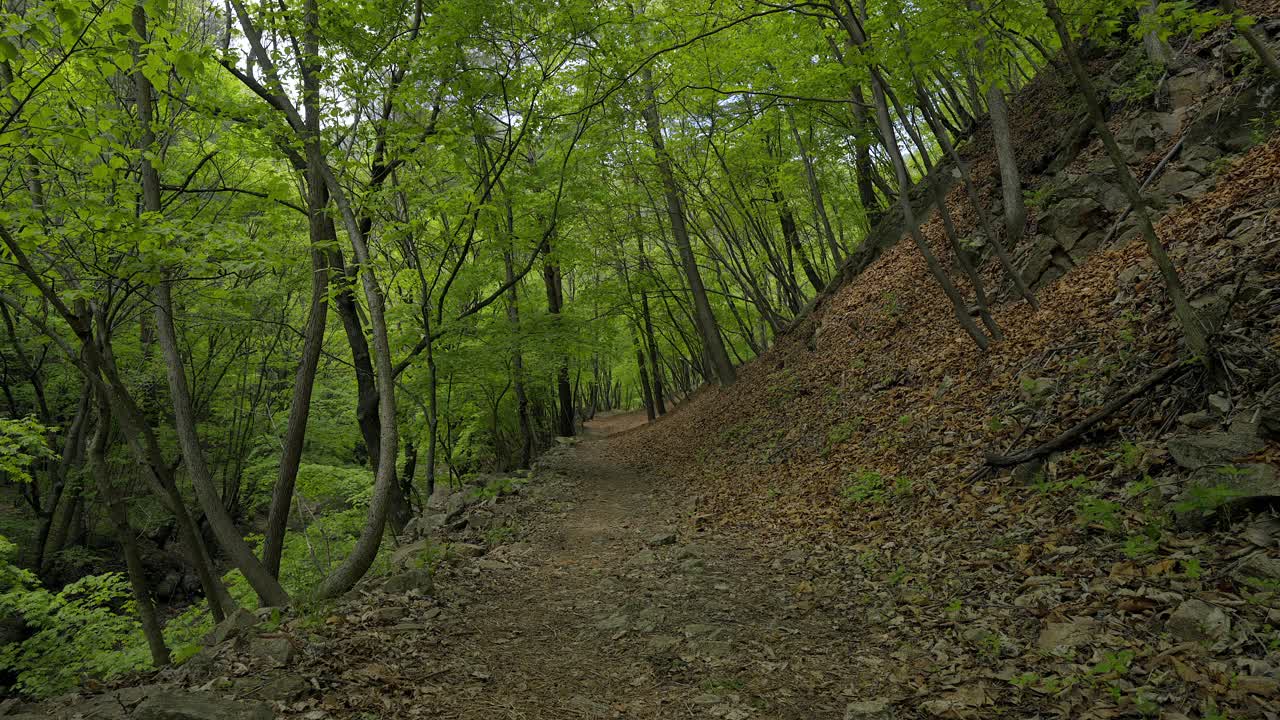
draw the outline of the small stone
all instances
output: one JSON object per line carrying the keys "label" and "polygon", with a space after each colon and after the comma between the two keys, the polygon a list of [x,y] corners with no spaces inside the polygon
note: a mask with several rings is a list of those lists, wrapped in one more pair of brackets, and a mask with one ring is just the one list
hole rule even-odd
{"label": "small stone", "polygon": [[449,546],[449,552],[457,557],[472,558],[480,557],[486,553],[486,548],[482,545],[467,543],[456,543]]}
{"label": "small stone", "polygon": [[675,532],[669,531],[664,531],[654,535],[648,539],[647,544],[651,546],[664,546],[674,544],[677,540],[677,536]]}
{"label": "small stone", "polygon": [[151,695],[141,702],[130,716],[136,720],[272,720],[274,714],[268,706],[260,702],[248,703],[224,699],[212,693],[200,692],[161,691]]}
{"label": "small stone", "polygon": [[396,549],[390,556],[390,562],[393,567],[411,567],[416,559],[423,555],[432,545],[431,541],[423,539],[404,545]]}
{"label": "small stone", "polygon": [[1230,620],[1224,611],[1217,607],[1196,599],[1192,599],[1183,602],[1171,615],[1166,624],[1166,629],[1181,642],[1214,642],[1226,636],[1230,629]]}
{"label": "small stone", "polygon": [[1034,459],[1022,463],[1014,467],[1011,473],[1011,477],[1017,484],[1029,486],[1036,484],[1044,479],[1045,462],[1041,459]]}
{"label": "small stone", "polygon": [[894,716],[891,703],[883,699],[875,699],[871,700],[852,702],[845,707],[844,720],[893,720]]}
{"label": "small stone", "polygon": [[626,565],[630,567],[637,567],[655,564],[657,558],[653,551],[649,549],[645,549],[638,552],[626,561]]}
{"label": "small stone", "polygon": [[1099,622],[1091,618],[1076,618],[1069,622],[1059,623],[1049,623],[1042,631],[1037,642],[1037,647],[1044,652],[1055,653],[1064,649],[1070,649],[1091,643],[1100,630]]}
{"label": "small stone", "polygon": [[247,649],[248,654],[270,661],[274,666],[286,666],[291,663],[295,656],[295,649],[292,643],[288,638],[280,637],[255,637],[249,641]]}
{"label": "small stone", "polygon": [[1203,527],[1216,517],[1240,512],[1254,505],[1280,498],[1280,484],[1275,467],[1269,464],[1258,463],[1201,468],[1193,473],[1187,488],[1179,497],[1175,508],[1175,517],[1179,526],[1191,528]]}
{"label": "small stone", "polygon": [[1178,422],[1185,427],[1195,430],[1204,430],[1216,425],[1219,419],[1216,415],[1207,411],[1197,411],[1199,412],[1188,413],[1178,417]]}
{"label": "small stone", "polygon": [[623,614],[614,614],[596,623],[596,629],[604,631],[614,631],[626,629],[630,623],[629,618]]}
{"label": "small stone", "polygon": [[258,618],[251,612],[243,608],[237,608],[237,610],[213,628],[204,638],[204,644],[210,646],[218,645],[228,640],[233,639],[247,632],[258,624]]}
{"label": "small stone", "polygon": [[1269,557],[1261,552],[1257,552],[1244,560],[1231,575],[1237,582],[1250,587],[1261,589],[1280,581],[1280,558]]}
{"label": "small stone", "polygon": [[408,610],[402,607],[380,607],[371,612],[370,616],[370,620],[376,623],[384,624],[388,624],[396,622],[407,616]]}
{"label": "small stone", "polygon": [[657,653],[665,653],[671,651],[683,641],[679,637],[666,635],[658,635],[650,638],[647,644],[650,652]]}
{"label": "small stone", "polygon": [[729,641],[709,640],[693,642],[692,649],[696,655],[710,659],[722,659],[732,654],[732,645]]}
{"label": "small stone", "polygon": [[705,568],[705,562],[699,558],[688,558],[680,563],[680,571],[687,573],[697,573],[703,571]]}
{"label": "small stone", "polygon": [[512,567],[510,564],[495,560],[485,558],[477,561],[474,566],[480,569],[487,570],[508,570]]}
{"label": "small stone", "polygon": [[413,591],[418,591],[424,593],[430,593],[433,587],[433,582],[431,572],[424,568],[415,568],[388,578],[382,587],[383,592],[398,594]]}
{"label": "small stone", "polygon": [[1213,393],[1208,398],[1208,402],[1211,408],[1224,415],[1230,412],[1233,406],[1232,401],[1224,395],[1217,393]]}
{"label": "small stone", "polygon": [[1274,697],[1280,694],[1280,681],[1270,677],[1250,676],[1240,676],[1233,679],[1233,684],[1242,693],[1264,697]]}

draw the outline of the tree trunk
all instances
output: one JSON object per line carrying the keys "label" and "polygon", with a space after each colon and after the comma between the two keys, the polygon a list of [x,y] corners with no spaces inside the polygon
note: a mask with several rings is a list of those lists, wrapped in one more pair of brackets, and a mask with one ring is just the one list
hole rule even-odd
{"label": "tree trunk", "polygon": [[313,172],[308,179],[312,281],[312,289],[301,355],[296,372],[276,483],[273,488],[264,540],[263,563],[271,574],[278,578],[289,514],[303,449],[312,393],[322,350],[328,311],[328,280],[330,271],[323,257],[323,243],[337,241],[331,234],[332,226],[324,215],[328,202],[328,194],[318,173]]}
{"label": "tree trunk", "polygon": [[823,193],[816,174],[813,161],[802,138],[795,120],[793,109],[789,105],[785,107],[785,112],[791,134],[799,152],[805,169],[806,182],[814,205],[815,215],[831,253],[834,267],[838,267],[843,260],[843,252],[834,234],[826,207]]}
{"label": "tree trunk", "polygon": [[[155,288],[157,334],[164,358],[173,404],[175,428],[191,481],[206,517],[220,544],[256,592],[265,606],[287,605],[289,598],[279,583],[258,560],[235,526],[212,481],[199,439],[189,390],[177,343],[169,279],[166,274]],[[149,157],[155,140],[153,125],[153,87],[144,73],[139,69],[133,73],[140,130],[139,148],[141,152],[140,169],[143,213],[161,213],[161,204],[159,175]],[[139,38],[147,38],[147,16],[143,5],[137,4],[133,11],[133,27]],[[135,59],[141,64],[141,47],[135,43]]]}
{"label": "tree trunk", "polygon": [[[512,367],[514,391],[517,402],[517,412],[521,442],[519,468],[530,468],[534,443],[534,438],[529,413],[529,403],[525,387],[524,364],[520,335],[520,322],[518,302],[518,291],[511,253],[504,253],[505,279],[509,287],[508,291],[509,301],[507,310],[508,318],[514,336],[512,350]],[[508,231],[515,229],[509,226]]]}
{"label": "tree trunk", "polygon": [[1121,185],[1131,204],[1134,215],[1138,218],[1140,230],[1145,238],[1149,253],[1158,266],[1188,346],[1201,362],[1213,372],[1216,368],[1207,336],[1198,316],[1187,300],[1183,285],[1153,226],[1146,204],[1139,187],[1127,165],[1123,154],[1109,129],[1091,80],[1075,48],[1064,18],[1055,0],[1044,0],[1045,7],[1054,26],[1081,94],[1084,99],[1095,128],[1118,174]]}
{"label": "tree trunk", "polygon": [[93,435],[89,451],[90,474],[96,479],[99,492],[106,505],[108,518],[126,563],[127,574],[134,597],[141,626],[150,651],[153,665],[158,668],[170,665],[170,654],[163,637],[163,633],[148,586],[145,570],[123,500],[107,474],[106,453],[110,421],[109,404],[103,399],[99,403],[99,419]]}
{"label": "tree trunk", "polygon": [[[991,246],[1003,269],[1021,296],[1034,308],[1038,308],[1038,303],[1015,266],[1012,258],[1004,245],[996,235],[991,225],[989,214],[981,203],[967,166],[960,157],[949,139],[935,129],[935,133],[944,151],[953,161],[960,173],[968,198],[987,241]],[[920,96],[923,111],[927,120],[934,115],[928,96],[920,88]]]}
{"label": "tree trunk", "polygon": [[1272,75],[1273,79],[1280,80],[1280,63],[1272,50],[1268,47],[1263,38],[1259,36],[1252,26],[1244,23],[1236,7],[1235,0],[1220,0],[1220,4],[1223,10],[1232,18],[1233,24],[1237,31],[1246,41],[1253,50],[1266,70]]}
{"label": "tree trunk", "polygon": [[652,146],[657,156],[659,173],[662,180],[669,218],[693,301],[698,329],[720,384],[726,386],[731,385],[736,379],[736,373],[720,337],[719,330],[696,263],[685,223],[684,213],[670,157],[666,151],[662,133],[661,120],[654,91],[651,71],[646,68],[644,75],[646,102],[642,113],[648,130]]}
{"label": "tree trunk", "polygon": [[[561,354],[556,376],[558,407],[556,430],[557,434],[564,437],[570,437],[576,435],[575,418],[575,411],[572,388],[569,380],[568,357]],[[561,274],[559,265],[549,260],[544,264],[544,279],[548,301],[548,311],[553,317],[553,321],[558,324],[563,322],[561,317],[563,306],[563,291]]]}
{"label": "tree trunk", "polygon": [[[910,230],[913,239],[926,264],[950,301],[957,319],[981,350],[986,350],[989,344],[988,339],[969,316],[963,300],[948,276],[937,260],[920,230],[910,198],[911,183],[904,160],[899,150],[884,89],[885,82],[877,67],[873,65],[869,68],[879,130],[898,179],[898,197],[905,224]],[[838,11],[839,18],[846,31],[851,45],[860,49],[866,40],[860,25],[849,15]]]}

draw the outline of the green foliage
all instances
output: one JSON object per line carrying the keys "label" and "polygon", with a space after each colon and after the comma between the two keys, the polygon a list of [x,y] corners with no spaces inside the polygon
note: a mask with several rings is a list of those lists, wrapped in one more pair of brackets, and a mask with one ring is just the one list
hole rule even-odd
{"label": "green foliage", "polygon": [[856,472],[850,477],[840,491],[841,498],[848,504],[856,504],[868,502],[879,503],[885,500],[887,489],[887,484],[884,476],[874,470],[864,469]]}
{"label": "green foliage", "polygon": [[34,417],[29,416],[21,419],[0,418],[0,478],[7,477],[18,482],[29,483],[33,481],[28,472],[32,464],[38,460],[51,459],[56,456],[47,444],[46,436],[55,429],[46,427],[37,421]]}
{"label": "green foliage", "polygon": [[0,616],[22,618],[32,634],[25,640],[0,647],[0,667],[16,675],[15,689],[29,695],[43,697],[65,692],[75,687],[84,676],[104,678],[148,667],[150,660],[135,614],[134,602],[127,582],[119,572],[86,576],[55,592],[43,588],[33,574],[9,564],[14,546],[0,537]]}
{"label": "green foliage", "polygon": [[1115,502],[1094,496],[1086,496],[1077,502],[1078,521],[1086,525],[1098,525],[1111,532],[1119,531],[1121,526],[1119,513],[1122,508]]}
{"label": "green foliage", "polygon": [[832,427],[828,432],[826,438],[826,447],[828,451],[848,441],[861,427],[864,421],[863,417],[859,417],[844,421]]}

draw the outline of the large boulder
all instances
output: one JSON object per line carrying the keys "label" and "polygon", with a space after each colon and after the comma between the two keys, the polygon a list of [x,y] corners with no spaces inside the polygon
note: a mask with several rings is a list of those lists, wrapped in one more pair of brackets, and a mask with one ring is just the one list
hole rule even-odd
{"label": "large boulder", "polygon": [[1264,447],[1264,443],[1255,432],[1247,430],[1231,430],[1170,438],[1167,444],[1168,451],[1178,465],[1189,470],[1195,470],[1209,466],[1224,465],[1261,451]]}
{"label": "large boulder", "polygon": [[1187,487],[1177,499],[1175,511],[1179,525],[1186,527],[1203,527],[1220,515],[1230,516],[1259,505],[1280,501],[1280,480],[1273,465],[1262,463],[1251,464],[1204,467],[1194,472]]}

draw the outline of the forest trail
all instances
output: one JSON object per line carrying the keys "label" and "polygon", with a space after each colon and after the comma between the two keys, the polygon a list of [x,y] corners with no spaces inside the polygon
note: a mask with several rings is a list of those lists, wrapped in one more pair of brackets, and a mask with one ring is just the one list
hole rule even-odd
{"label": "forest trail", "polygon": [[[519,502],[520,542],[503,545],[469,564],[445,566],[437,576],[438,615],[424,627],[413,627],[418,612],[410,611],[409,633],[375,627],[370,631],[396,647],[369,656],[372,667],[347,667],[323,693],[327,708],[346,693],[347,709],[373,690],[384,717],[495,718],[842,718],[848,701],[872,693],[865,663],[856,662],[858,633],[842,630],[835,620],[810,611],[801,577],[802,553],[772,558],[765,548],[693,530],[678,488],[665,488],[661,478],[643,476],[610,461],[607,435],[630,424],[631,416],[615,416],[587,429],[589,439],[552,454]],[[421,680],[411,687],[369,687],[368,679],[380,673],[398,675],[409,670]],[[335,639],[339,644],[363,642],[346,632]]]}

